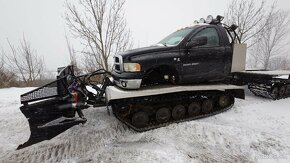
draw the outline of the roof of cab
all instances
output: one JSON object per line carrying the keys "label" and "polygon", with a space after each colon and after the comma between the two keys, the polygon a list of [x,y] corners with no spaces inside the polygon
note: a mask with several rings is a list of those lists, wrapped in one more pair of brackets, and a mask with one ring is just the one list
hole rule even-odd
{"label": "roof of cab", "polygon": [[191,28],[199,26],[211,25],[210,24],[204,23],[197,23],[199,24],[194,24],[190,26],[184,27],[180,29],[179,29],[176,31],[186,29],[188,28]]}

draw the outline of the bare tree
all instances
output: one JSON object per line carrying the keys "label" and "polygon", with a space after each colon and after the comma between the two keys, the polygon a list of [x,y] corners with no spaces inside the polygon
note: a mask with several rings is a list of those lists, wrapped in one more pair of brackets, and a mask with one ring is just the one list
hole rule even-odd
{"label": "bare tree", "polygon": [[[0,60],[0,88],[13,86],[17,86],[17,82],[16,75],[12,72],[7,70],[4,65],[5,61],[4,63],[4,57],[2,56]],[[4,54],[3,52],[4,52],[2,49],[1,53]]]}
{"label": "bare tree", "polygon": [[270,58],[272,59],[270,60],[268,65],[268,69],[274,70],[278,70],[285,69],[283,70],[289,69],[289,60],[287,60],[287,58],[283,56],[275,56]]}
{"label": "bare tree", "polygon": [[246,43],[248,44],[248,48],[252,47],[256,42],[253,41],[253,38],[257,35],[262,32],[269,22],[274,9],[276,3],[273,3],[269,10],[264,0],[259,4],[256,4],[257,0],[232,0],[228,7],[228,8],[225,14],[225,20],[227,24],[235,24],[239,27],[237,32],[240,38],[242,43]]}
{"label": "bare tree", "polygon": [[74,71],[75,75],[80,75],[82,72],[77,61],[77,59],[76,52],[74,48],[70,42],[67,35],[65,36],[66,40],[67,46],[69,53],[70,60],[70,64],[74,66]]}
{"label": "bare tree", "polygon": [[[4,56],[1,55],[0,62],[0,71],[1,73],[4,69]],[[3,51],[3,50],[2,49],[2,51]]]}
{"label": "bare tree", "polygon": [[101,67],[97,64],[95,63],[97,63],[95,59],[96,59],[94,56],[89,54],[90,55],[85,55],[83,59],[82,66],[86,72],[92,72],[98,69],[99,68]]}
{"label": "bare tree", "polygon": [[287,44],[290,43],[285,40],[288,38],[290,20],[289,22],[289,13],[285,11],[280,10],[276,10],[273,14],[270,19],[269,23],[263,28],[262,32],[258,35],[257,34],[256,41],[257,43],[254,48],[256,52],[256,57],[255,59],[257,60],[258,64],[263,65],[263,69],[268,69],[271,57],[278,56],[282,56],[286,54]]}
{"label": "bare tree", "polygon": [[6,74],[4,68],[4,57],[0,58],[1,59],[0,62],[0,88],[5,86],[4,85],[1,81],[3,81],[5,78]]}
{"label": "bare tree", "polygon": [[37,55],[35,51],[31,49],[30,45],[27,41],[23,35],[23,39],[20,42],[20,46],[16,48],[12,45],[8,39],[7,40],[8,43],[10,48],[10,53],[9,55],[5,54],[5,55],[7,59],[7,64],[10,70],[12,71],[19,76],[20,80],[24,82],[25,86],[32,86],[35,84],[36,80],[40,80],[43,74],[44,66],[43,60],[39,57]]}
{"label": "bare tree", "polygon": [[81,39],[83,44],[85,47],[82,53],[85,54],[85,64],[89,64],[86,61],[90,60],[95,66],[90,65],[89,67],[95,69],[99,68],[103,68],[109,70],[110,66],[109,61],[109,57],[121,51],[123,51],[130,47],[130,32],[127,28],[125,19],[124,18],[123,5],[124,7],[125,0],[80,0],[78,5],[66,2],[67,11],[66,16],[66,21],[73,35]]}

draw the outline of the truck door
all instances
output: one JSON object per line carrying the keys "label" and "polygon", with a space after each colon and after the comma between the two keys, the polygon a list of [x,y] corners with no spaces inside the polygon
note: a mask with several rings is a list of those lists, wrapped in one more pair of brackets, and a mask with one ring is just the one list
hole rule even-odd
{"label": "truck door", "polygon": [[220,38],[221,38],[216,28],[212,27],[206,27],[201,30],[190,38],[189,42],[199,37],[206,37],[207,41],[204,45],[198,46],[194,46],[190,48],[186,48],[182,51],[184,52],[182,59],[183,78],[184,82],[193,82],[213,80],[220,79],[224,77],[224,67],[225,49],[221,42]]}

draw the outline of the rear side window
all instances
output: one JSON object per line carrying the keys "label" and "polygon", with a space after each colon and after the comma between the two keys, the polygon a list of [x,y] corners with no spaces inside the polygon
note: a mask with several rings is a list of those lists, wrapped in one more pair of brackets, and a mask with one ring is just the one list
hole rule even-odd
{"label": "rear side window", "polygon": [[194,38],[203,36],[207,37],[207,44],[205,45],[202,46],[204,47],[215,47],[220,45],[220,41],[219,36],[216,30],[217,29],[211,28],[205,28],[196,35],[195,34]]}

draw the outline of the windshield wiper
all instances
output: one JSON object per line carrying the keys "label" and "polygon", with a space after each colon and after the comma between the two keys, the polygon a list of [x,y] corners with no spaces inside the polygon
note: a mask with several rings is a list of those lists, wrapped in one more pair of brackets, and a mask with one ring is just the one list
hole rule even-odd
{"label": "windshield wiper", "polygon": [[167,44],[163,43],[158,43],[152,46],[163,46],[167,47]]}

